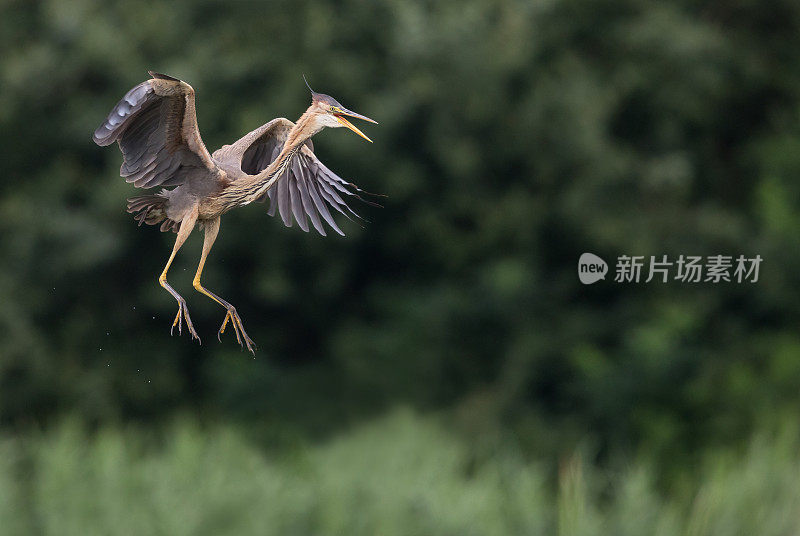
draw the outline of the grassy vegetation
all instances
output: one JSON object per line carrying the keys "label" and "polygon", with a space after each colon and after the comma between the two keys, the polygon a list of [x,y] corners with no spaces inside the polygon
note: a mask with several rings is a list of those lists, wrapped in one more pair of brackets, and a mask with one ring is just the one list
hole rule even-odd
{"label": "grassy vegetation", "polygon": [[666,493],[656,490],[646,460],[616,473],[594,467],[575,456],[562,460],[557,478],[550,478],[544,466],[521,459],[509,444],[476,463],[468,442],[447,431],[438,420],[400,412],[316,446],[293,450],[289,456],[263,453],[230,426],[203,430],[188,422],[177,422],[158,438],[134,428],[102,430],[88,434],[72,423],[41,435],[7,438],[0,443],[0,530],[1,534],[90,535],[162,534],[177,535],[409,535],[644,535],[790,535],[800,531],[800,461],[795,454],[800,443],[796,433],[756,439],[746,453],[713,459],[686,471],[687,481]]}

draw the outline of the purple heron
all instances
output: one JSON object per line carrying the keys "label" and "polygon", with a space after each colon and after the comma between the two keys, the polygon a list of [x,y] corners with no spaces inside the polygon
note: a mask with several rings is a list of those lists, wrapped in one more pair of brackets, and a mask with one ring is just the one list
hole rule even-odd
{"label": "purple heron", "polygon": [[116,141],[123,155],[120,175],[137,188],[163,188],[157,194],[128,198],[127,209],[140,224],[160,225],[160,230],[177,232],[175,245],[157,282],[178,301],[178,310],[170,332],[177,326],[180,334],[183,321],[192,337],[200,340],[194,328],[184,299],[167,281],[167,273],[177,253],[197,224],[204,230],[203,248],[193,283],[194,288],[226,309],[226,315],[218,332],[218,340],[230,321],[239,344],[253,353],[255,345],[246,332],[235,307],[204,287],[200,282],[203,268],[219,231],[221,215],[236,207],[270,199],[269,215],[279,213],[284,225],[291,227],[293,218],[304,232],[309,230],[307,215],[316,231],[325,236],[322,219],[337,233],[344,234],[333,219],[329,207],[350,218],[350,214],[357,216],[344,200],[351,196],[372,204],[359,196],[361,189],[339,177],[316,158],[310,138],[324,128],[346,127],[368,141],[372,141],[346,118],[351,117],[375,123],[372,119],[349,110],[330,96],[311,91],[312,103],[295,124],[284,118],[277,118],[210,154],[201,138],[196,118],[194,89],[179,79],[150,71],[150,79],[134,87],[119,101],[93,136],[95,143],[104,147]]}

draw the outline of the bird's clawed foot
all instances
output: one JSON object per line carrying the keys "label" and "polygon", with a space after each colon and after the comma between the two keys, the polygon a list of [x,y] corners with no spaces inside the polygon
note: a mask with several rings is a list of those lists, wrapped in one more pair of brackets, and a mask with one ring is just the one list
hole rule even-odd
{"label": "bird's clawed foot", "polygon": [[184,320],[188,330],[192,338],[201,342],[199,336],[195,330],[188,311],[185,300],[178,300],[178,311],[174,321],[170,330],[170,335],[172,335],[175,327],[177,326],[179,330],[179,335],[182,334],[182,324]]}
{"label": "bird's clawed foot", "polygon": [[221,343],[221,334],[223,334],[226,328],[228,321],[230,320],[237,338],[238,343],[242,346],[246,345],[248,351],[255,355],[256,344],[251,340],[244,329],[242,322],[234,306],[230,306],[227,310],[226,316],[218,332],[218,339]]}

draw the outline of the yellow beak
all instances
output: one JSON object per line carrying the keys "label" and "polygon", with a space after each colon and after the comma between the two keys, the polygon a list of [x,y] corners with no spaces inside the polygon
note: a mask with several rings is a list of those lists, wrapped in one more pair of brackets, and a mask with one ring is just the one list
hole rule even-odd
{"label": "yellow beak", "polygon": [[343,116],[345,115],[360,119],[377,124],[377,122],[367,117],[348,110],[344,110],[343,112],[334,114],[338,121],[344,126],[348,128],[372,144],[372,140],[365,135],[362,131],[355,126],[347,119]]}

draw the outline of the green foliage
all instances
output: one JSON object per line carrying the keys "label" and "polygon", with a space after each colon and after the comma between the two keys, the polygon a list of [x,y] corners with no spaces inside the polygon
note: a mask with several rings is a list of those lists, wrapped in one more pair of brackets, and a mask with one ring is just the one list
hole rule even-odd
{"label": "green foliage", "polygon": [[[408,534],[481,536],[534,535],[584,536],[610,534],[621,536],[759,535],[776,536],[795,534],[799,528],[796,514],[800,505],[800,465],[794,453],[800,445],[797,433],[761,437],[747,452],[686,470],[692,484],[667,495],[657,492],[652,482],[653,469],[646,461],[612,473],[601,472],[584,463],[579,455],[564,460],[554,483],[541,466],[525,462],[507,442],[490,461],[475,463],[463,440],[456,439],[435,420],[404,411],[349,431],[317,446],[282,456],[260,452],[231,427],[201,428],[189,421],[179,421],[156,436],[135,429],[106,428],[88,435],[74,421],[44,435],[4,440],[0,479],[0,505],[4,534],[113,535],[133,534],[208,535],[404,535]],[[8,497],[22,499],[12,507]]]}
{"label": "green foliage", "polygon": [[[660,473],[676,472],[716,446],[744,441],[755,426],[797,416],[800,344],[799,202],[800,4],[791,0],[721,2],[454,0],[442,2],[282,0],[263,2],[47,1],[0,3],[0,149],[5,174],[0,187],[0,424],[22,430],[44,426],[66,413],[92,424],[164,421],[179,411],[248,427],[264,444],[290,445],[323,438],[399,404],[447,412],[466,433],[514,433],[525,455],[561,454],[590,437],[600,458],[647,451]],[[347,238],[309,236],[267,217],[265,206],[250,206],[226,215],[204,275],[207,286],[236,305],[260,350],[255,360],[240,352],[229,331],[220,344],[213,340],[223,312],[189,285],[201,249],[198,235],[188,240],[169,277],[186,298],[204,345],[168,335],[176,304],[156,283],[174,237],[136,226],[124,209],[124,199],[137,192],[117,176],[120,155],[92,144],[90,134],[125,91],[145,78],[149,68],[188,80],[197,91],[198,120],[206,144],[213,150],[278,115],[296,119],[308,103],[301,73],[318,89],[381,122],[366,128],[372,146],[341,130],[321,133],[314,143],[325,164],[369,190],[387,193],[386,209],[361,209],[370,222],[363,228],[344,221]],[[580,285],[574,270],[584,250],[600,255],[759,254],[765,259],[758,284]],[[118,436],[100,435],[93,456],[130,455]],[[170,464],[145,457],[131,463]]]}

